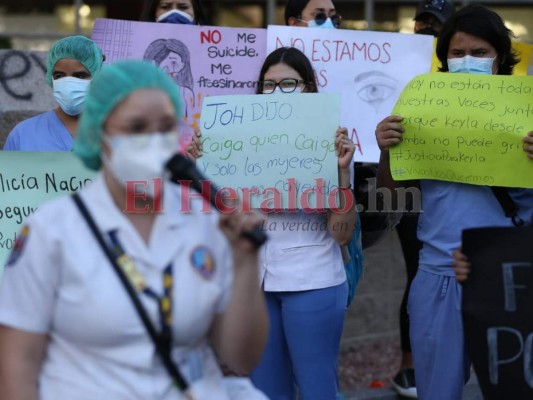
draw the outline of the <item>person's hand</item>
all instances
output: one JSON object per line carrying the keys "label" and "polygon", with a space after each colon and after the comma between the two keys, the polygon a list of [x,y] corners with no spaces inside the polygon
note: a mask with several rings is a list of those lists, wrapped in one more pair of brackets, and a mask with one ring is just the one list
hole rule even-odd
{"label": "person's hand", "polygon": [[456,279],[460,284],[467,280],[469,274],[471,270],[471,265],[466,256],[462,253],[462,249],[459,249],[453,252],[453,267],[456,275]]}
{"label": "person's hand", "polygon": [[533,131],[530,131],[523,139],[524,145],[523,147],[526,152],[528,157],[531,159],[533,159]]}
{"label": "person's hand", "polygon": [[242,235],[243,232],[250,232],[262,226],[264,218],[258,213],[253,211],[249,212],[243,212],[240,207],[235,201],[234,206],[234,210],[221,212],[219,224],[221,229],[229,241],[234,253],[240,256],[253,255],[257,255],[258,251],[258,247]]}
{"label": "person's hand", "polygon": [[402,139],[402,135],[404,132],[404,127],[400,123],[403,119],[403,117],[396,115],[390,115],[381,121],[377,126],[375,132],[377,143],[381,151],[386,151],[392,146],[396,145],[400,143]]}
{"label": "person's hand", "polygon": [[192,160],[195,160],[202,156],[202,152],[203,148],[200,138],[201,137],[201,133],[199,129],[195,127],[191,142],[186,148],[187,154]]}
{"label": "person's hand", "polygon": [[336,132],[335,145],[336,151],[338,158],[338,165],[340,169],[348,169],[353,161],[355,150],[355,145],[352,140],[348,137],[348,133],[347,128],[343,127],[339,127]]}

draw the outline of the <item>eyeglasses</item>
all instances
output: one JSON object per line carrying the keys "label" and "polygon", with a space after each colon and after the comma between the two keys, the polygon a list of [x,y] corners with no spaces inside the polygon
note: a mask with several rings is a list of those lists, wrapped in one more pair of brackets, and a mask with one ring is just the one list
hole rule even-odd
{"label": "eyeglasses", "polygon": [[283,93],[290,93],[294,92],[297,88],[299,84],[306,83],[304,80],[295,79],[291,78],[287,78],[280,81],[281,82],[277,82],[270,80],[259,81],[259,84],[263,94],[272,94],[278,86]]}
{"label": "eyeglasses", "polygon": [[338,14],[334,14],[328,17],[329,16],[325,13],[321,12],[315,15],[314,19],[317,25],[321,25],[325,23],[329,17],[335,27],[335,28],[339,28],[341,24],[342,20],[342,16]]}
{"label": "eyeglasses", "polygon": [[444,6],[445,0],[426,0],[426,7],[432,6],[437,9],[440,10],[442,10]]}

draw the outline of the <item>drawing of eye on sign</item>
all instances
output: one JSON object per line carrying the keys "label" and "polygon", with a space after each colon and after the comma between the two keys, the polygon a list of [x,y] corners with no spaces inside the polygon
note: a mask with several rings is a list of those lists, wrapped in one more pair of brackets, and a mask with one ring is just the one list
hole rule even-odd
{"label": "drawing of eye on sign", "polygon": [[433,48],[433,38],[426,35],[420,35],[363,31],[302,29],[298,27],[269,26],[267,32],[267,53],[284,46],[296,47],[307,55],[315,70],[320,92],[341,93],[341,126],[346,126],[352,139],[356,145],[355,161],[368,162],[379,162],[379,153],[374,134],[377,124],[385,117],[390,114],[402,90],[413,77],[430,71]]}
{"label": "drawing of eye on sign", "polygon": [[92,39],[101,46],[106,58],[106,63],[110,63],[123,59],[142,59],[152,62],[167,72],[180,88],[184,109],[183,118],[178,128],[182,145],[188,144],[194,129],[199,126],[202,103],[207,96],[234,94],[255,94],[257,77],[266,53],[266,30],[261,29],[217,27],[128,21],[105,19],[97,19],[93,30]]}

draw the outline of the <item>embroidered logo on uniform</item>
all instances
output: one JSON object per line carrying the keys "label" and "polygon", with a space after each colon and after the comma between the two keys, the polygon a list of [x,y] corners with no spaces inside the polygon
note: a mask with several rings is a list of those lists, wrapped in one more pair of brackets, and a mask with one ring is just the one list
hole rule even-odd
{"label": "embroidered logo on uniform", "polygon": [[16,239],[11,253],[5,266],[13,266],[19,258],[22,253],[27,238],[29,234],[29,227],[26,225],[24,225]]}
{"label": "embroidered logo on uniform", "polygon": [[215,265],[213,257],[209,249],[204,246],[199,246],[194,249],[191,254],[191,262],[195,270],[197,270],[204,278],[209,279],[211,278],[215,270]]}

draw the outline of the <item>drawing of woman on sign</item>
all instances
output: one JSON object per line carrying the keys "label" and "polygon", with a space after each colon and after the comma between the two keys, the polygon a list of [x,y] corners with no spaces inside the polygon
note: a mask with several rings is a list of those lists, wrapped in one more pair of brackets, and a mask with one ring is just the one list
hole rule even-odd
{"label": "drawing of woman on sign", "polygon": [[176,39],[157,39],[148,46],[144,54],[143,59],[152,61],[161,68],[179,85],[185,110],[185,118],[192,114],[191,110],[195,107],[194,84],[190,63],[190,54],[186,45],[182,42]]}

